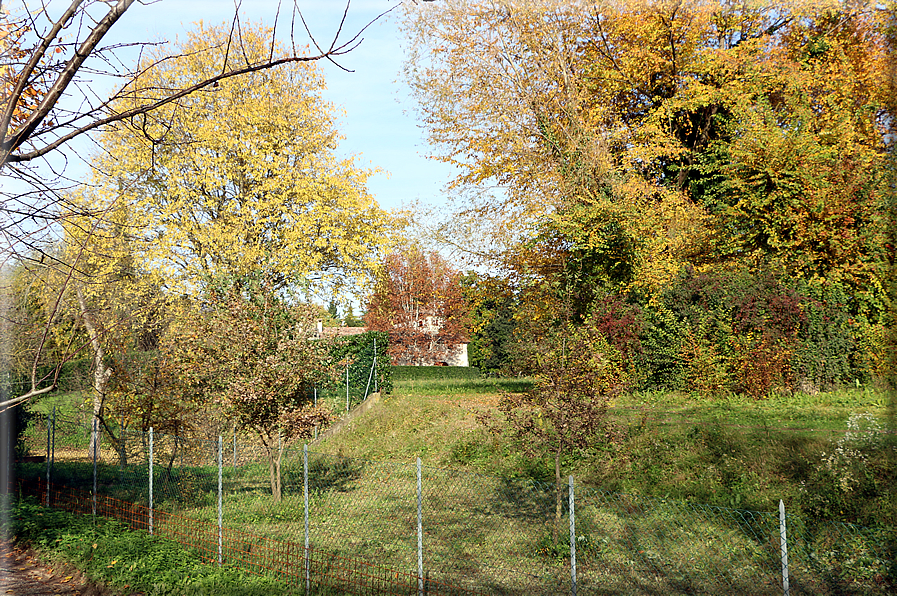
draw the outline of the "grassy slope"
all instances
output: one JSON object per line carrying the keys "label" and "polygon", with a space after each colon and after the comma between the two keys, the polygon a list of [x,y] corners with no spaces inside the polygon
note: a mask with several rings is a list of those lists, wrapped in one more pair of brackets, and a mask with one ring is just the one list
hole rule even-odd
{"label": "grassy slope", "polygon": [[[619,441],[577,454],[564,463],[567,470],[588,484],[615,491],[691,500],[703,503],[758,510],[775,510],[779,499],[830,516],[866,524],[877,517],[883,495],[836,495],[819,504],[818,484],[823,452],[831,452],[844,431],[850,414],[870,412],[885,423],[886,397],[870,391],[849,391],[806,396],[784,396],[755,402],[740,400],[701,400],[674,394],[650,394],[630,396],[615,403],[611,413]],[[357,423],[352,431],[324,441],[316,450],[371,459],[408,459],[419,455],[426,464],[508,476],[552,477],[551,462],[522,457],[516,447],[501,437],[492,436],[475,416],[495,410],[501,385],[494,382],[398,382],[394,395],[387,396],[381,407]]]}
{"label": "grassy slope", "polygon": [[[814,515],[868,524],[881,520],[897,521],[893,495],[883,494],[881,487],[897,485],[892,470],[874,468],[882,462],[873,461],[866,468],[877,481],[845,491],[837,489],[837,478],[823,469],[823,453],[833,453],[851,414],[869,412],[886,424],[886,396],[866,389],[817,394],[784,396],[757,401],[738,399],[697,399],[686,395],[651,393],[620,398],[610,412],[618,440],[574,455],[565,462],[565,472],[573,473],[581,482],[612,491],[691,500],[700,503],[767,511],[775,509],[779,498]],[[500,390],[519,391],[528,388],[526,380],[452,380],[398,381],[393,395],[385,396],[381,406],[358,421],[351,430],[320,443],[314,450],[371,460],[411,460],[419,455],[425,464],[503,476],[549,480],[553,474],[551,461],[522,456],[518,447],[502,437],[491,435],[476,416],[495,413]],[[85,401],[81,394],[48,396],[32,407],[43,415],[55,404],[65,411]]]}

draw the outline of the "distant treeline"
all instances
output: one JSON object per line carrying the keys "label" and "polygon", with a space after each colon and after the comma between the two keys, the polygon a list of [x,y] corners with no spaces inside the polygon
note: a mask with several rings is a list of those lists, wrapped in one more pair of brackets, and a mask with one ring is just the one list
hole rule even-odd
{"label": "distant treeline", "polygon": [[[887,327],[884,322],[883,305],[854,294],[837,281],[806,281],[766,273],[738,272],[697,273],[688,269],[657,295],[645,296],[634,293],[605,294],[587,302],[588,308],[573,315],[596,326],[628,364],[633,388],[689,391],[704,394],[728,393],[757,398],[772,392],[814,392],[847,385],[884,383],[887,369]],[[515,372],[515,358],[525,340],[525,327],[515,315],[514,299],[505,299],[502,304],[491,303],[488,312],[478,314],[489,322],[472,336],[470,360],[486,373]]]}

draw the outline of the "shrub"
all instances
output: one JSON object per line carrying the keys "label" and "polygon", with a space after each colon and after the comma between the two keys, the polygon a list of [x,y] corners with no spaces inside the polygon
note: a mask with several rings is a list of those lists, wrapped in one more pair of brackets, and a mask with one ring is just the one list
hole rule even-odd
{"label": "shrub", "polygon": [[[387,394],[392,392],[392,369],[388,353],[389,343],[389,337],[387,333],[378,331],[368,331],[364,333],[340,338],[334,341],[331,354],[335,360],[341,360],[348,357],[351,363],[349,369],[350,392],[353,398],[361,398],[367,386],[371,373],[374,357],[374,345],[376,341],[377,377],[377,386],[382,393]],[[374,386],[374,381],[371,377],[371,391]]]}
{"label": "shrub", "polygon": [[447,380],[470,379],[479,379],[481,376],[480,370],[476,367],[440,366],[390,366],[392,377],[395,381],[426,380]]}
{"label": "shrub", "polygon": [[846,433],[830,445],[820,456],[818,464],[811,467],[811,472],[801,486],[802,499],[805,510],[813,516],[826,519],[839,519],[865,525],[893,526],[895,522],[895,496],[892,487],[897,480],[892,462],[895,448],[893,438],[884,433],[881,423],[869,413],[854,413],[849,417]]}

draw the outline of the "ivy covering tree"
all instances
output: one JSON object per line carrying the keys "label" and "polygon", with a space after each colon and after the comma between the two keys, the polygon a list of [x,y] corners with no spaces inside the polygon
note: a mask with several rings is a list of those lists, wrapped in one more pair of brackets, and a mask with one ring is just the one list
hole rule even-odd
{"label": "ivy covering tree", "polygon": [[[756,396],[773,389],[809,388],[882,377],[886,350],[887,277],[893,269],[893,251],[882,251],[889,228],[889,154],[893,149],[897,104],[889,76],[894,6],[827,2],[712,3],[708,2],[490,2],[450,0],[407,7],[406,29],[412,41],[406,72],[432,140],[441,150],[437,157],[461,169],[452,184],[470,198],[444,232],[459,246],[476,234],[494,240],[486,263],[505,271],[519,298],[518,334],[542,338],[568,317],[580,322],[607,299],[630,305],[645,314],[637,330],[649,344],[663,345],[662,333],[674,333],[680,350],[661,359],[678,378],[661,374],[665,386],[685,387],[700,367],[711,377],[698,383],[714,387],[712,370],[719,370],[725,389]],[[690,318],[663,305],[692,282],[688,279],[714,279],[758,292],[749,298],[772,309],[750,333],[740,331],[733,312]],[[817,376],[806,354],[826,352],[802,322],[777,335],[773,302],[780,299],[799,304],[801,320],[837,310],[847,313],[842,340],[824,340],[847,350],[851,369]],[[765,370],[792,370],[786,380],[750,368],[760,358]],[[707,335],[711,318],[724,326]],[[505,193],[482,192],[497,183]],[[794,349],[779,351],[786,336]],[[655,369],[644,382],[660,382]],[[741,273],[756,280],[734,282]]]}

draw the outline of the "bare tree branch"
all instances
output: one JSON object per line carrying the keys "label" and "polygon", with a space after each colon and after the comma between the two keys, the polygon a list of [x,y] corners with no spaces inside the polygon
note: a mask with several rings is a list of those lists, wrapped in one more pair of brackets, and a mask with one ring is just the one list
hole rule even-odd
{"label": "bare tree branch", "polygon": [[[349,70],[336,62],[335,58],[353,51],[361,42],[361,34],[374,22],[393,10],[395,6],[378,15],[347,41],[341,41],[346,18],[350,6],[348,2],[339,26],[326,50],[315,39],[300,12],[296,10],[318,54],[302,56],[294,54],[278,59],[273,59],[273,50],[268,60],[255,64],[247,62],[243,67],[228,69],[226,62],[218,75],[173,93],[169,96],[123,112],[119,112],[76,126],[78,120],[89,118],[109,109],[113,102],[129,89],[129,83],[98,106],[75,112],[64,123],[40,129],[57,107],[59,100],[75,79],[78,73],[86,70],[85,62],[89,57],[101,54],[98,44],[135,0],[119,0],[99,22],[94,25],[86,39],[79,44],[72,57],[66,62],[38,105],[23,123],[10,133],[16,108],[26,87],[35,83],[35,73],[55,41],[57,48],[64,47],[59,38],[68,24],[81,12],[82,18],[86,12],[83,0],[75,0],[45,35],[18,78],[15,90],[4,109],[0,126],[0,168],[8,164],[29,161],[47,155],[77,137],[106,125],[154,110],[225,79],[291,63],[327,60],[343,70]],[[67,127],[72,127],[68,132],[45,144],[36,143],[39,137]],[[240,31],[239,16],[235,14],[233,26],[239,43]],[[28,151],[14,153],[27,143],[40,145]]]}
{"label": "bare tree branch", "polygon": [[11,154],[33,135],[42,122],[50,113],[85,61],[93,52],[104,36],[132,4],[135,0],[119,0],[95,27],[66,64],[62,72],[47,92],[37,108],[16,133],[7,136],[12,115],[19,97],[28,83],[34,68],[80,6],[80,0],[76,0],[54,25],[30,60],[28,65],[22,74],[0,124],[2,139],[0,146],[0,167],[10,160]]}

